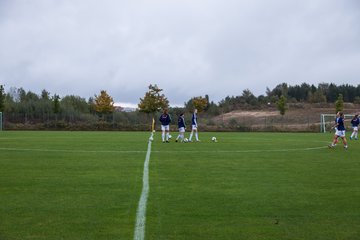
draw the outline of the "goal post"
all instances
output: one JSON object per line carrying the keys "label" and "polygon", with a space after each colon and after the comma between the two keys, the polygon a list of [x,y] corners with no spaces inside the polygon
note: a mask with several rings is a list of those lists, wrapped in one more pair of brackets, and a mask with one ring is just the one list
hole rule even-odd
{"label": "goal post", "polygon": [[[335,124],[336,114],[321,114],[320,117],[320,132],[322,132],[324,133],[330,130]],[[354,115],[352,114],[344,114],[345,119],[352,119]]]}
{"label": "goal post", "polygon": [[4,113],[0,112],[0,131],[4,130],[3,129],[3,114]]}

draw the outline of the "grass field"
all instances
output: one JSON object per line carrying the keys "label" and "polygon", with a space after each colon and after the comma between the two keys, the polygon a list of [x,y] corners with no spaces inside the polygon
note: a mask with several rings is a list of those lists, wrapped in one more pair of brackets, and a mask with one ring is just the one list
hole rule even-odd
{"label": "grass field", "polygon": [[[349,150],[344,150],[341,145],[332,150],[326,147],[333,135],[328,134],[252,133],[200,133],[201,143],[160,143],[160,133],[155,133],[150,160],[150,190],[147,206],[146,239],[290,239],[352,239],[360,239],[360,141],[349,141]],[[137,207],[141,192],[143,171],[149,133],[135,132],[7,132],[0,132],[0,239],[133,239]],[[211,136],[216,136],[219,142],[214,144],[210,140]]]}

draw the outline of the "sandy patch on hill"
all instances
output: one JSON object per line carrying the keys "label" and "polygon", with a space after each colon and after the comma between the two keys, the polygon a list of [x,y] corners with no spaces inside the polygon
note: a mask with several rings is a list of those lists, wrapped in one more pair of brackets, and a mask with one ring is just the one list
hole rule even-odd
{"label": "sandy patch on hill", "polygon": [[232,111],[234,112],[227,113],[223,115],[224,119],[228,119],[242,117],[256,117],[254,118],[262,117],[277,116],[281,115],[279,113],[279,111]]}

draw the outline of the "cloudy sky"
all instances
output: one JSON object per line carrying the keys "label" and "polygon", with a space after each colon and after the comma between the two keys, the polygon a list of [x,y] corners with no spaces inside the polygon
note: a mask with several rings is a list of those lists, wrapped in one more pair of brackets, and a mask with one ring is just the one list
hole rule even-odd
{"label": "cloudy sky", "polygon": [[273,88],[280,83],[286,82],[293,85],[305,82],[316,85],[321,82],[360,85],[360,1],[354,0],[165,0],[0,0],[0,84],[5,84],[5,89],[19,87],[39,93],[44,89],[62,96],[71,94],[89,98],[104,89],[113,97],[115,102],[138,103],[150,83],[159,84],[172,105],[180,105],[192,97],[208,94],[211,100],[217,102],[229,95],[241,95],[244,89],[248,89],[256,95],[265,94],[266,87]]}

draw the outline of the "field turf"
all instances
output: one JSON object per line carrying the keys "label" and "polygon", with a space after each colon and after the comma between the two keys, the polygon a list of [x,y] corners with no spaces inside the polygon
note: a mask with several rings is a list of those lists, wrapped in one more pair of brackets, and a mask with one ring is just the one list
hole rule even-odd
{"label": "field turf", "polygon": [[[291,240],[302,239],[360,239],[360,141],[349,141],[349,149],[345,151],[340,143],[334,150],[326,148],[333,135],[327,134],[291,133],[200,133],[201,143],[162,143],[158,131],[152,146],[150,161],[150,189],[147,207],[145,239],[287,239]],[[147,149],[147,140],[150,134],[142,132],[12,132],[2,131],[0,135],[0,239],[133,239],[137,207],[142,187],[143,166]],[[210,141],[212,136],[217,136],[217,144]]]}

